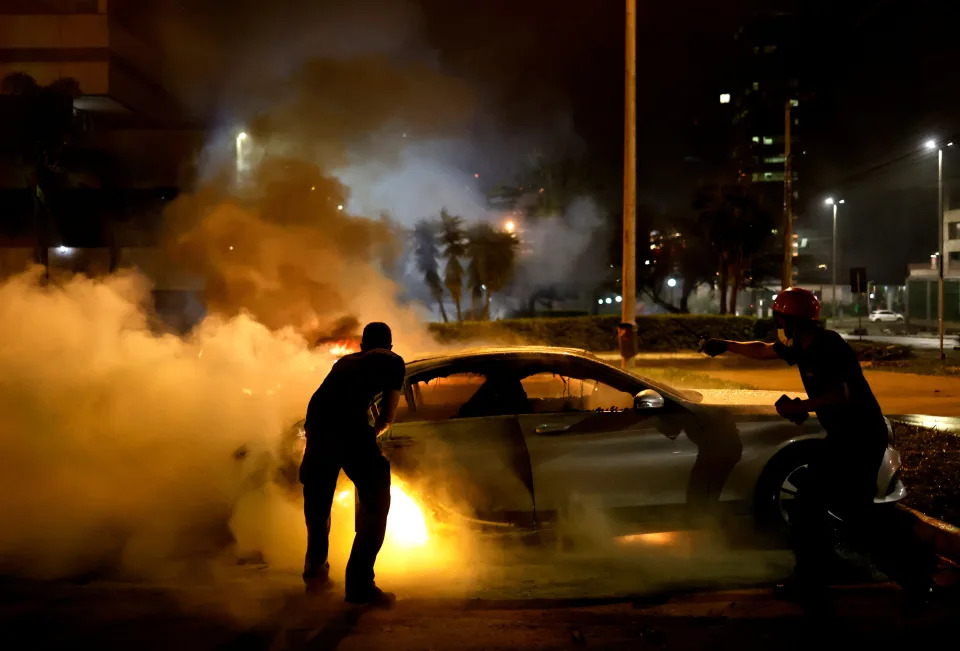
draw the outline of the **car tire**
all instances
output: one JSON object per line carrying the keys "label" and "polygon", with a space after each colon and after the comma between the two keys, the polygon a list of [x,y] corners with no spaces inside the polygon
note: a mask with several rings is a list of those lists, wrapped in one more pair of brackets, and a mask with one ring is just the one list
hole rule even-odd
{"label": "car tire", "polygon": [[786,531],[789,527],[789,504],[796,496],[798,489],[794,482],[801,478],[810,462],[818,456],[823,444],[818,441],[804,441],[790,446],[780,451],[767,463],[758,480],[754,496],[754,510],[756,521],[762,528],[778,531]]}

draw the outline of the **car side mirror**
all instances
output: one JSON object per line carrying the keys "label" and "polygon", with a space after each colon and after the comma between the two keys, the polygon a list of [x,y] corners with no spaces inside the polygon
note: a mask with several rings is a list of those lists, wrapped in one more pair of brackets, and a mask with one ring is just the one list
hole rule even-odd
{"label": "car side mirror", "polygon": [[657,392],[651,389],[646,389],[636,394],[634,401],[634,409],[638,411],[643,410],[662,408],[665,403],[663,397]]}

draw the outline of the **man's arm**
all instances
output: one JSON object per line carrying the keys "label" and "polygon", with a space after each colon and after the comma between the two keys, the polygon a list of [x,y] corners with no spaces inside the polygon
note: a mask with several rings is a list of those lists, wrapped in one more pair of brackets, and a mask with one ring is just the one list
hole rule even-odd
{"label": "man's arm", "polygon": [[380,408],[376,414],[375,426],[376,435],[379,437],[385,432],[394,421],[400,398],[400,390],[388,390],[383,393]]}
{"label": "man's arm", "polygon": [[747,342],[742,342],[730,341],[719,339],[710,339],[705,341],[701,347],[701,351],[713,357],[729,351],[729,352],[753,359],[762,360],[769,360],[778,359],[779,357],[774,349],[774,344],[757,341]]}
{"label": "man's arm", "polygon": [[816,411],[825,407],[845,405],[850,401],[849,389],[847,383],[842,383],[820,396],[803,400],[783,400],[776,403],[777,412],[786,418]]}

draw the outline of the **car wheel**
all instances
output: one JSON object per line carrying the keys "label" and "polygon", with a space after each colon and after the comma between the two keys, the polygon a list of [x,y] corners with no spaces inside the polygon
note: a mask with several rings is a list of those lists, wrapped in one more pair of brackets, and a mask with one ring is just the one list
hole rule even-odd
{"label": "car wheel", "polygon": [[792,507],[808,476],[810,462],[818,456],[819,445],[815,442],[807,442],[793,445],[783,450],[773,457],[764,469],[757,484],[755,495],[755,515],[760,525],[775,529],[785,529],[789,527]]}
{"label": "car wheel", "polygon": [[904,322],[904,317],[900,316],[899,315],[896,319],[897,324],[898,323],[900,323]]}

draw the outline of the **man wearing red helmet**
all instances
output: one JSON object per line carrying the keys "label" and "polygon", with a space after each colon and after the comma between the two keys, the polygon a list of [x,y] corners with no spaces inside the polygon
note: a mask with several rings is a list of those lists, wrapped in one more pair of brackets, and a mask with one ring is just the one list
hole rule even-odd
{"label": "man wearing red helmet", "polygon": [[799,493],[792,516],[794,538],[793,542],[797,560],[796,579],[806,587],[818,587],[825,583],[823,574],[833,556],[829,533],[831,513],[855,523],[871,506],[876,489],[876,478],[888,441],[888,425],[862,371],[854,351],[838,333],[823,328],[819,322],[820,306],[814,293],[791,286],[776,297],[772,307],[777,328],[777,342],[737,342],[714,339],[705,341],[701,350],[711,356],[729,352],[760,360],[780,359],[797,366],[808,396],[806,400],[782,398],[776,402],[777,413],[798,424],[814,411],[827,434],[825,452],[817,464],[811,464],[811,481],[809,487]]}

